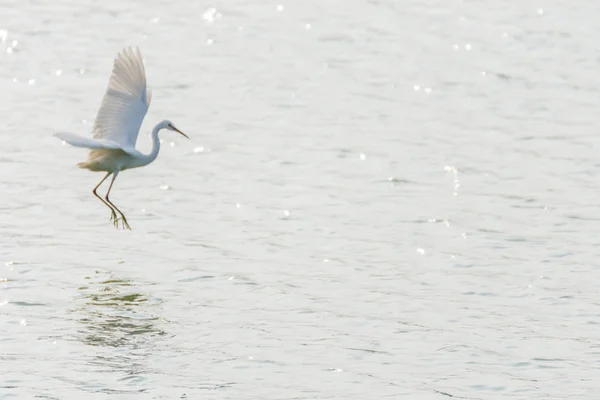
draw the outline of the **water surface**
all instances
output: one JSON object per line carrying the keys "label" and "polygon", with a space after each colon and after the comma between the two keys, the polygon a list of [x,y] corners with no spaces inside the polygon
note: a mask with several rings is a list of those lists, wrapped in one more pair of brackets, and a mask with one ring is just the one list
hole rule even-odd
{"label": "water surface", "polygon": [[[598,116],[598,5],[593,1],[528,3],[420,1],[229,2],[109,1],[91,5],[77,2],[5,2],[0,27],[0,309],[0,397],[62,399],[148,398],[229,399],[595,399],[600,364],[598,284]],[[111,198],[127,215],[133,231],[116,231],[109,222],[109,212],[90,192],[102,176],[75,167],[86,151],[66,146],[51,135],[57,130],[89,135],[116,53],[128,44],[141,46],[154,98],[138,141],[139,150],[149,152],[151,127],[166,117],[191,136],[191,142],[165,131],[161,153],[151,166],[119,174]]]}

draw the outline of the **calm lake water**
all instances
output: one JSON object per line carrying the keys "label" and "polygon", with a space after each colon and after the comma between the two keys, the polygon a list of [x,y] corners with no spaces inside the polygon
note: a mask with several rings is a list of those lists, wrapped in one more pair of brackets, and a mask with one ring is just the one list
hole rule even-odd
{"label": "calm lake water", "polygon": [[[599,224],[600,143],[599,139],[600,3],[591,0],[530,2],[464,1],[251,1],[183,2],[163,1],[47,2],[5,0],[0,7],[0,399],[357,399],[597,399],[600,375]],[[106,207],[90,193],[103,175],[75,168],[87,151],[65,145],[51,135],[60,130],[89,136],[117,52],[128,45],[140,45],[154,97],[137,145],[148,153],[152,126],[170,118],[191,140],[165,130],[159,159],[146,168],[123,172],[116,181],[111,198],[127,215],[133,231],[114,230]]]}

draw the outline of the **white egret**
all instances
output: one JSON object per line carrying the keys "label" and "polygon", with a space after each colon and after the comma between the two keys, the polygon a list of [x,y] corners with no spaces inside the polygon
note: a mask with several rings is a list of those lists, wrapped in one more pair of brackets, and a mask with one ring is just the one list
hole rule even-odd
{"label": "white egret", "polygon": [[[153,144],[150,154],[143,154],[135,149],[136,142],[142,122],[148,110],[151,100],[151,92],[147,89],[146,82],[145,69],[139,47],[134,51],[128,48],[119,53],[115,59],[111,76],[93,127],[93,138],[84,137],[70,133],[62,132],[54,134],[60,139],[74,146],[90,149],[88,160],[77,164],[81,168],[96,172],[101,171],[106,172],[105,176],[91,192],[111,209],[111,219],[118,230],[118,221],[121,220],[123,228],[131,229],[124,214],[109,200],[109,195],[115,180],[120,172],[128,169],[146,166],[155,160],[160,150],[159,131],[165,129],[175,131],[188,138],[185,134],[175,127],[171,121],[165,120],[156,125],[151,134]],[[100,185],[112,174],[112,179],[104,200],[96,192]],[[118,212],[122,218],[116,217]]]}

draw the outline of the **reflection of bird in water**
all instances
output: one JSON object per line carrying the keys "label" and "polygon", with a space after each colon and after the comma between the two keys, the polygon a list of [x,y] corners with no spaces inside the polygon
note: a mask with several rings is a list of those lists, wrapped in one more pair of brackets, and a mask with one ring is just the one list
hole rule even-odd
{"label": "reflection of bird in water", "polygon": [[83,325],[84,329],[80,331],[84,336],[80,340],[89,345],[111,347],[126,347],[137,348],[146,347],[151,348],[155,345],[151,343],[166,333],[153,325],[158,318],[144,313],[150,311],[152,307],[149,303],[146,295],[137,291],[134,282],[119,279],[107,278],[104,272],[97,272],[93,280],[91,278],[88,285],[80,288],[86,303],[76,311],[83,315],[79,320]]}
{"label": "reflection of bird in water", "polygon": [[[184,358],[185,367],[195,360],[195,355],[188,359],[188,353],[175,346],[163,344],[163,340],[172,338],[159,326],[173,326],[172,322],[165,321],[155,316],[158,312],[160,301],[145,293],[142,284],[112,276],[109,272],[97,271],[79,290],[81,294],[78,307],[73,311],[80,325],[76,339],[88,347],[84,354],[85,365],[83,369],[101,372],[102,381],[98,382],[82,381],[78,384],[85,390],[107,394],[117,394],[127,398],[137,396],[143,391],[146,395],[150,390],[165,389],[151,379],[159,374],[169,381],[169,398],[204,398],[190,394],[229,387],[234,383],[228,382],[204,382],[198,370],[186,368],[174,368],[171,363],[168,368],[155,361],[176,356]],[[182,393],[172,394],[175,381]],[[110,385],[106,385],[107,374],[113,377]],[[179,343],[185,347],[185,343]]]}
{"label": "reflection of bird in water", "polygon": [[[153,324],[158,318],[149,314],[155,305],[147,295],[139,291],[140,286],[131,281],[111,277],[107,272],[97,271],[94,277],[89,277],[86,285],[79,288],[81,295],[79,307],[72,312],[79,315],[78,321],[81,326],[78,330],[78,340],[94,349],[86,353],[85,362],[86,368],[98,369],[104,373],[115,373],[117,378],[113,384],[107,386],[103,383],[98,383],[94,390],[109,394],[132,395],[140,392],[139,383],[145,381],[147,375],[151,373],[150,358],[157,347],[157,342],[166,333]],[[84,389],[94,386],[93,382],[81,382]]]}

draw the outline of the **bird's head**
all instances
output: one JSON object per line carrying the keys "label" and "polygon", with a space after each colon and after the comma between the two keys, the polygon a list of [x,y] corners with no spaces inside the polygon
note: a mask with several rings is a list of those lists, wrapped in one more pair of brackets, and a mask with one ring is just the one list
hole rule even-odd
{"label": "bird's head", "polygon": [[177,132],[185,137],[189,139],[189,137],[181,131],[175,127],[173,123],[172,122],[168,120],[164,120],[159,124],[161,128],[162,130],[162,128],[170,130]]}

